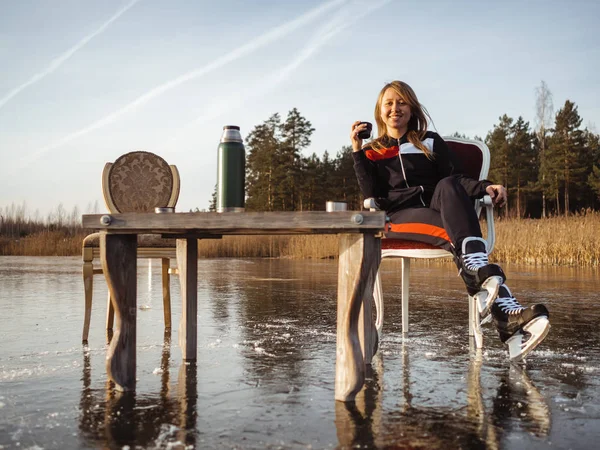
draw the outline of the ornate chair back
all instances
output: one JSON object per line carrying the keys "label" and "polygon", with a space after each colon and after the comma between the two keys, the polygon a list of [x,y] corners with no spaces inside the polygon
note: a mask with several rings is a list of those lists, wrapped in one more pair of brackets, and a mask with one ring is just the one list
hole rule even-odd
{"label": "ornate chair back", "polygon": [[113,213],[138,212],[154,212],[154,207],[175,207],[178,199],[180,188],[180,178],[176,166],[170,165],[161,157],[153,153],[142,151],[134,151],[121,156],[113,163],[106,163],[102,177],[102,186],[105,202],[109,211]]}

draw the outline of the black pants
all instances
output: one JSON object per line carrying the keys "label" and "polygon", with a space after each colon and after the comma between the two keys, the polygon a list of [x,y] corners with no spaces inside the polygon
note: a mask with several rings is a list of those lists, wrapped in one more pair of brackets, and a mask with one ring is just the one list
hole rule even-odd
{"label": "black pants", "polygon": [[465,190],[456,177],[451,176],[443,179],[437,184],[429,207],[422,207],[403,209],[390,214],[391,223],[390,228],[385,237],[411,240],[427,243],[450,251],[457,256],[460,256],[462,241],[467,237],[482,237],[479,221],[475,211],[473,201],[469,197]]}

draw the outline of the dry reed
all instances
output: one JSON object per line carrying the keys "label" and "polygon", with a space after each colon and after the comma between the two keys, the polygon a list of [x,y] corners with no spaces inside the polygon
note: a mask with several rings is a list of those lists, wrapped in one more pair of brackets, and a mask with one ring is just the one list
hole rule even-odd
{"label": "dry reed", "polygon": [[86,234],[81,230],[74,234],[63,230],[55,231],[44,230],[19,239],[12,239],[4,237],[0,237],[0,255],[40,256],[66,256],[81,255],[82,241]]}
{"label": "dry reed", "polygon": [[312,235],[292,236],[288,235],[282,236],[276,236],[226,236],[219,240],[199,240],[198,245],[199,256],[206,258],[229,257],[260,257],[283,258],[337,258],[338,248],[337,237],[333,235]]}
{"label": "dry reed", "polygon": [[566,217],[562,216],[542,219],[503,219],[495,221],[496,225],[496,245],[492,256],[493,260],[503,262],[534,265],[600,266],[600,212],[587,211]]}

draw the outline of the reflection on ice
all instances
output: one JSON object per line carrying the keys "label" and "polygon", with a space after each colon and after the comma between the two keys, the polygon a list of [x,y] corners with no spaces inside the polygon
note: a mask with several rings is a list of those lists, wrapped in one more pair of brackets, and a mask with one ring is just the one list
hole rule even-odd
{"label": "reflection on ice", "polygon": [[336,403],[336,425],[338,438],[342,448],[364,447],[369,448],[382,448],[388,446],[414,448],[504,448],[504,441],[513,429],[522,429],[539,437],[548,436],[551,426],[551,412],[546,400],[532,382],[523,367],[514,365],[507,366],[499,375],[499,383],[495,395],[489,395],[481,376],[484,359],[481,350],[474,351],[468,363],[468,374],[466,380],[466,397],[459,396],[453,401],[444,406],[426,406],[421,394],[415,396],[413,392],[415,384],[411,359],[415,357],[410,345],[404,344],[401,351],[402,363],[400,395],[401,401],[395,411],[383,414],[386,395],[393,394],[380,382],[384,376],[384,356],[377,354],[365,387],[354,403]]}
{"label": "reflection on ice", "polygon": [[104,389],[92,389],[91,358],[89,352],[84,352],[83,388],[81,392],[79,426],[86,439],[105,442],[109,448],[128,446],[132,448],[136,446],[160,448],[167,446],[174,448],[178,445],[195,447],[196,439],[195,429],[197,413],[196,409],[197,397],[197,367],[195,363],[181,363],[175,389],[171,387],[170,373],[171,343],[170,333],[165,333],[160,367],[153,371],[153,375],[160,375],[160,390],[156,394],[124,392],[116,391],[112,382],[107,381]]}
{"label": "reflection on ice", "polygon": [[[511,285],[524,304],[543,298],[551,311],[552,331],[524,365],[512,366],[492,327],[486,327],[483,352],[470,349],[467,328],[468,313],[460,280],[446,267],[413,267],[410,335],[401,335],[399,266],[390,261],[385,262],[386,329],[364,387],[353,405],[333,401],[335,364],[337,265],[332,261],[238,260],[202,260],[198,294],[198,365],[182,363],[176,327],[182,312],[177,282],[172,283],[173,337],[165,336],[161,291],[160,264],[140,267],[138,308],[151,307],[138,315],[137,394],[120,394],[106,381],[104,319],[106,304],[99,300],[94,308],[89,347],[79,346],[84,308],[80,259],[8,258],[0,264],[0,308],[3,314],[0,341],[0,446],[26,448],[45,443],[44,448],[160,448],[192,446],[196,448],[403,448],[595,448],[600,437],[600,380],[597,376],[600,365],[600,311],[597,307],[598,274],[564,269],[511,270]],[[106,299],[106,284],[95,283],[94,298]]]}

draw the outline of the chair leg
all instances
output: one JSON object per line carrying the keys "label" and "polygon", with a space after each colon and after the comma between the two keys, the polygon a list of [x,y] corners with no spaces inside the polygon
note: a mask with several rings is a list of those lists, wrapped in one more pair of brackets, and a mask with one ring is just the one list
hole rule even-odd
{"label": "chair leg", "polygon": [[383,322],[384,312],[384,307],[382,291],[381,279],[378,270],[376,277],[374,288],[374,301],[376,309],[376,320],[375,324],[378,335],[381,341],[382,333]]}
{"label": "chair leg", "polygon": [[162,258],[162,281],[163,303],[165,329],[171,329],[171,308],[170,285],[170,277],[169,273],[170,263],[170,258]]}
{"label": "chair leg", "polygon": [[85,302],[84,323],[82,337],[82,343],[86,344],[88,340],[91,316],[93,289],[93,264],[91,259],[89,259],[85,248],[84,251],[83,276],[84,288]]}
{"label": "chair leg", "polygon": [[404,334],[408,333],[409,326],[408,325],[409,291],[410,262],[410,258],[403,257],[402,260],[402,331]]}

